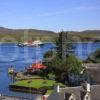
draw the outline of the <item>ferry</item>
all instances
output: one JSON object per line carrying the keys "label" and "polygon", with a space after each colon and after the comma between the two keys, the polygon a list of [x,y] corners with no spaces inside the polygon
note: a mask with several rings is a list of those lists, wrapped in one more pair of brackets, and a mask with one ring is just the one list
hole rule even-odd
{"label": "ferry", "polygon": [[45,44],[39,40],[34,41],[32,42],[33,41],[28,41],[23,43],[19,43],[16,45],[20,47],[27,46],[34,46],[32,47],[43,46]]}

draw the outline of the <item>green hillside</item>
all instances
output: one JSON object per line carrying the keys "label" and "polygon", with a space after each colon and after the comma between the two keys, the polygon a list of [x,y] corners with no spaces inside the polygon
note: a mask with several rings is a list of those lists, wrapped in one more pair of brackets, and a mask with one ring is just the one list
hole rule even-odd
{"label": "green hillside", "polygon": [[73,32],[69,32],[70,37],[75,41],[89,42],[92,42],[90,41],[95,42],[100,42],[100,30],[86,30],[88,31],[77,32],[71,31]]}
{"label": "green hillside", "polygon": [[[0,27],[0,42],[21,42],[29,40],[33,40],[33,41],[37,39],[40,39],[42,41],[49,41],[47,42],[51,41],[55,41],[55,39],[58,35],[56,32],[43,30],[29,29],[10,29],[2,27]],[[84,42],[88,42],[92,41],[95,42],[100,42],[100,30],[87,30],[85,31],[80,31],[82,32],[74,31],[66,31],[68,32],[71,39],[76,42],[76,41],[81,42],[81,41]]]}
{"label": "green hillside", "polygon": [[0,42],[17,42],[22,41],[33,40],[40,39],[42,41],[53,41],[56,36],[56,33],[51,31],[40,30],[32,29],[11,29],[0,27]]}

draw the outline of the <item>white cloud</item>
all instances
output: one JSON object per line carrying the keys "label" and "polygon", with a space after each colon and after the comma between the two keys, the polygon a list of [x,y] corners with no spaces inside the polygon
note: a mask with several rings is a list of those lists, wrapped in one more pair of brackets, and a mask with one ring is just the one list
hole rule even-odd
{"label": "white cloud", "polygon": [[100,7],[92,6],[80,6],[78,7],[73,7],[68,9],[64,9],[60,11],[50,12],[43,13],[37,14],[36,15],[40,17],[43,17],[41,16],[45,17],[54,16],[66,14],[70,12],[71,12],[75,11],[73,12],[78,11],[89,11],[96,10],[100,10]]}

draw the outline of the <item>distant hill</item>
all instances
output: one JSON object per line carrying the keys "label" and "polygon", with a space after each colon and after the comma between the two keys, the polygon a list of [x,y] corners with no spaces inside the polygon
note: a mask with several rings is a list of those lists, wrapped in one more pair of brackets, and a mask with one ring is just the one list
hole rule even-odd
{"label": "distant hill", "polygon": [[77,41],[81,41],[79,40],[86,42],[92,41],[95,42],[100,42],[100,30],[87,30],[85,31],[78,32],[74,31],[69,31],[69,35],[71,36],[73,40]]}
{"label": "distant hill", "polygon": [[[54,41],[55,39],[58,35],[56,32],[44,30],[28,29],[12,29],[1,27],[0,28],[0,42],[21,42],[29,40],[33,40],[33,41],[37,39],[40,39],[42,41]],[[100,42],[100,30],[87,30],[79,32],[77,31],[66,31],[70,34],[68,35],[73,39],[71,40],[78,41],[87,42],[91,41],[96,42]]]}
{"label": "distant hill", "polygon": [[56,33],[52,31],[41,30],[31,29],[10,29],[2,27],[0,27],[0,34],[3,34],[1,33],[5,34],[14,33],[12,34],[21,33],[25,33],[23,32],[27,31],[30,33],[37,34],[40,35],[38,34],[43,35],[48,34],[53,35]]}
{"label": "distant hill", "polygon": [[2,27],[0,27],[0,42],[1,40],[6,42],[10,42],[10,39],[13,38],[12,40],[16,39],[14,40],[18,41],[22,41],[33,40],[39,39],[43,41],[52,41],[54,37],[55,38],[56,37],[56,33],[51,31],[42,30],[30,29],[10,29]]}

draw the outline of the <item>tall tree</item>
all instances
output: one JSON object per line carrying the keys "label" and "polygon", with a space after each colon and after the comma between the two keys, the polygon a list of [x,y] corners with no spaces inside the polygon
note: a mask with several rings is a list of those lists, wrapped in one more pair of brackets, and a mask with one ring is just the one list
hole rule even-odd
{"label": "tall tree", "polygon": [[[82,63],[74,56],[76,55],[72,55],[72,52],[74,48],[71,40],[69,37],[67,32],[61,31],[63,32],[60,32],[58,37],[56,41],[57,50],[56,52],[56,56],[48,63],[47,64],[49,71],[49,72],[53,72],[51,73],[55,74],[57,80],[64,82],[64,77],[65,79],[66,75],[71,74],[75,74],[79,75],[83,68],[82,67]],[[51,52],[47,53],[44,57],[50,57],[51,53],[49,53]]]}
{"label": "tall tree", "polygon": [[68,32],[61,31],[63,32],[60,32],[58,37],[56,41],[57,49],[57,54],[59,57],[60,58],[64,60],[69,53],[73,53],[72,52],[73,47],[71,39],[69,37]]}

